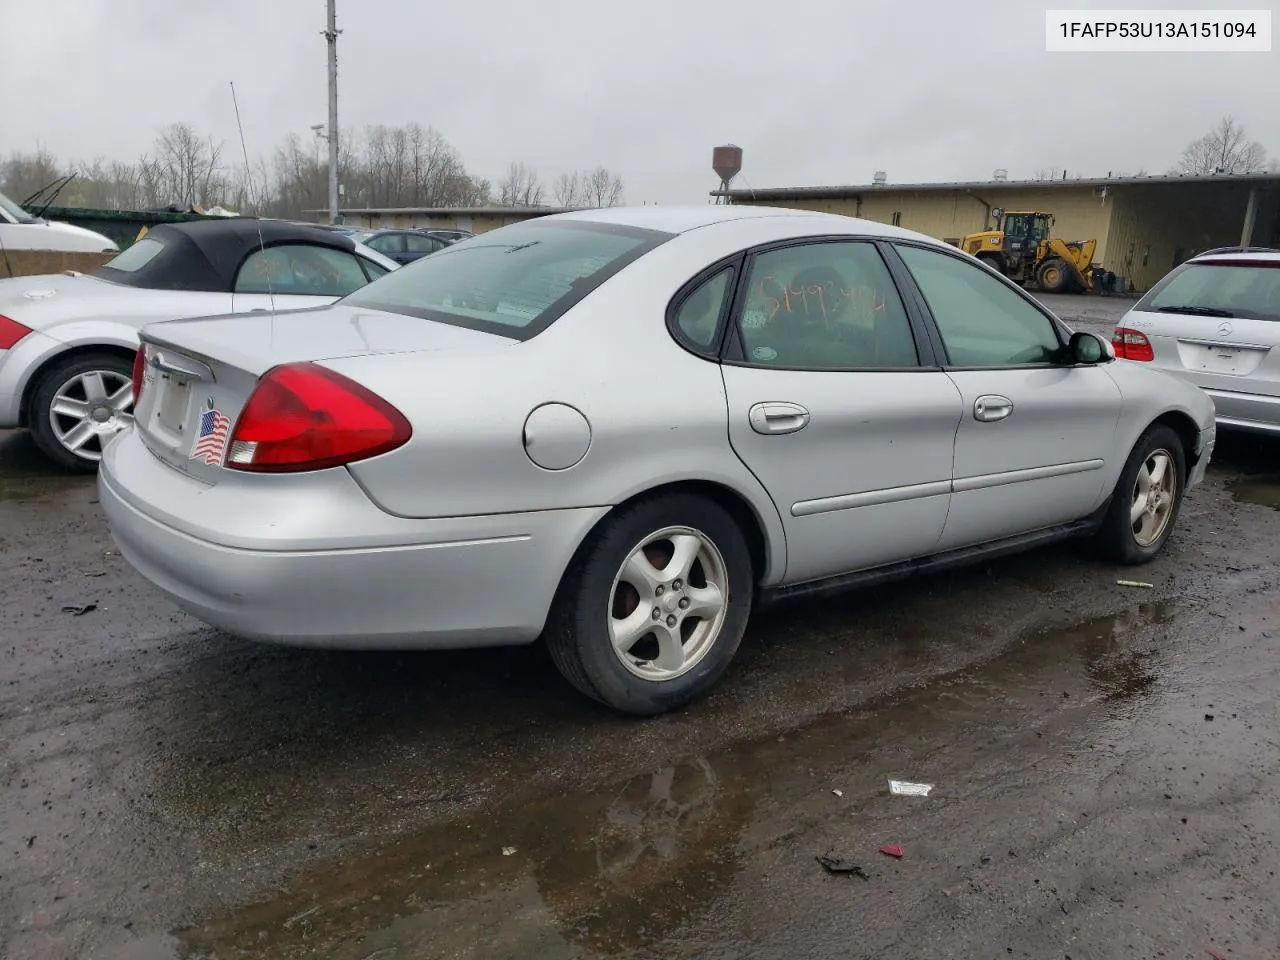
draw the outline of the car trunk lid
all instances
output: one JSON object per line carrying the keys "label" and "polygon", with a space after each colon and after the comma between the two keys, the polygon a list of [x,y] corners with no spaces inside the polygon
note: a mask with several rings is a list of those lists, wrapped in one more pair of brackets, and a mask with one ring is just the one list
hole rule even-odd
{"label": "car trunk lid", "polygon": [[172,321],[151,325],[142,331],[142,344],[146,361],[135,417],[142,440],[160,460],[198,480],[213,485],[218,479],[235,425],[263,373],[280,364],[387,353],[434,352],[501,348],[513,344],[514,340],[419,318],[336,305],[331,307],[282,313],[270,318],[234,316]]}
{"label": "car trunk lid", "polygon": [[1280,386],[1280,354],[1275,349],[1280,343],[1280,325],[1272,321],[1243,316],[1224,317],[1181,313],[1135,313],[1128,325],[1149,338],[1157,365],[1191,375],[1199,384],[1229,390],[1248,390],[1240,381],[1246,378],[1271,382]]}

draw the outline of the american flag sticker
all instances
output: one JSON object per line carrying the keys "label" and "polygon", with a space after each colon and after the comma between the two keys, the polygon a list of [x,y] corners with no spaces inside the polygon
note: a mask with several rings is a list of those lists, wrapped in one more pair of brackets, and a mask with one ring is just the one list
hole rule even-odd
{"label": "american flag sticker", "polygon": [[200,425],[197,438],[189,459],[199,460],[210,465],[219,465],[222,461],[229,434],[230,419],[214,408],[201,413]]}

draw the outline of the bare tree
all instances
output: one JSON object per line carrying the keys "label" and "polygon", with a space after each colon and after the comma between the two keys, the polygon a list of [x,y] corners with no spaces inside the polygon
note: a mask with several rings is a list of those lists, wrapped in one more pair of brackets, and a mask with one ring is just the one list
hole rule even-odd
{"label": "bare tree", "polygon": [[[20,201],[74,168],[80,175],[59,197],[59,205],[146,210],[171,205],[225,206],[237,212],[297,219],[327,206],[328,160],[308,134],[289,133],[267,157],[251,158],[248,170],[237,154],[224,160],[223,147],[186,124],[174,124],[163,129],[151,150],[131,162],[98,158],[67,168],[47,150],[15,154],[0,162],[0,189]],[[437,130],[412,123],[404,127],[371,127],[361,131],[341,131],[339,165],[346,207],[446,206],[480,206],[492,203],[495,188],[488,180],[470,174],[457,151]],[[541,205],[545,189],[533,171],[516,162],[504,185],[508,204]]]}
{"label": "bare tree", "polygon": [[596,168],[586,175],[584,187],[585,205],[593,207],[610,207],[620,205],[623,201],[624,188],[622,178],[601,166]]}
{"label": "bare tree", "polygon": [[580,174],[576,172],[563,173],[558,177],[554,187],[554,195],[557,205],[561,207],[570,208],[585,206],[583,198],[584,192]]}
{"label": "bare tree", "polygon": [[201,137],[186,123],[174,123],[162,131],[155,144],[156,158],[162,191],[168,202],[181,206],[212,205],[214,196],[221,193],[225,185],[220,164],[223,145]]}
{"label": "bare tree", "polygon": [[1266,163],[1266,151],[1260,142],[1248,140],[1243,126],[1238,124],[1228,114],[1210,132],[1188,145],[1175,169],[1179,173],[1195,175],[1226,174],[1238,174],[1262,170]]}
{"label": "bare tree", "polygon": [[507,174],[498,185],[499,196],[498,203],[503,206],[539,206],[543,204],[544,188],[535,171],[521,162],[513,162],[509,165]]}
{"label": "bare tree", "polygon": [[1037,181],[1046,181],[1054,179],[1055,175],[1055,170],[1050,168],[1037,168],[1032,178]]}

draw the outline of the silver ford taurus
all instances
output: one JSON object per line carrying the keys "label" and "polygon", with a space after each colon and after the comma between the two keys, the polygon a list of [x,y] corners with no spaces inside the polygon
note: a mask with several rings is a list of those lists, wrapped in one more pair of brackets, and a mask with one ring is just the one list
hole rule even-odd
{"label": "silver ford taurus", "polygon": [[581,691],[624,713],[656,714],[694,700],[725,673],[759,602],[920,572],[1072,537],[1086,538],[1109,560],[1129,564],[1152,560],[1168,542],[1185,492],[1203,479],[1215,441],[1214,406],[1198,387],[1138,364],[1118,363],[1107,341],[1066,327],[1023,291],[949,245],[880,223],[773,207],[620,208],[551,216],[485,233],[382,277],[332,306],[274,316],[174,320],[144,327],[134,373],[136,422],[107,446],[99,475],[101,502],[123,555],[151,582],[198,618],[238,635],[294,645],[432,648],[530,643],[542,636],[564,676]]}

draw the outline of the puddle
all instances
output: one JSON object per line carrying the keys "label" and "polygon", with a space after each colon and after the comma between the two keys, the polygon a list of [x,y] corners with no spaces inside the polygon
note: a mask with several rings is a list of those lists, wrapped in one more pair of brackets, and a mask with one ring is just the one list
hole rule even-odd
{"label": "puddle", "polygon": [[69,490],[84,489],[93,486],[94,477],[58,471],[40,452],[26,431],[0,431],[0,501],[45,501]]}
{"label": "puddle", "polygon": [[1241,477],[1227,481],[1226,486],[1233,498],[1238,502],[1269,507],[1280,511],[1280,475],[1269,476],[1251,476]]}
{"label": "puddle", "polygon": [[0,473],[0,501],[48,502],[55,497],[68,491],[87,489],[93,486],[93,479],[78,475],[58,476],[10,476]]}
{"label": "puddle", "polygon": [[[1097,735],[1090,722],[1138,709],[1159,691],[1161,629],[1173,619],[1174,607],[1153,602],[1071,626],[1036,632],[992,660],[786,732],[749,740],[603,787],[520,797],[517,784],[498,806],[431,826],[351,857],[308,866],[269,898],[175,932],[182,959],[323,956],[332,960],[405,957],[610,957],[653,948],[704,918],[720,915],[746,859],[804,847],[797,855],[812,865],[814,832],[829,822],[846,831],[863,817],[899,818],[903,799],[887,797],[887,779],[917,779],[936,784],[930,804],[962,797],[965,780],[993,745],[1025,762],[1055,762],[1063,755],[1052,734],[1086,740]],[[349,837],[378,827],[356,822],[345,826]],[[625,750],[626,730],[618,729],[616,742]],[[842,787],[838,804],[830,788]]]}

